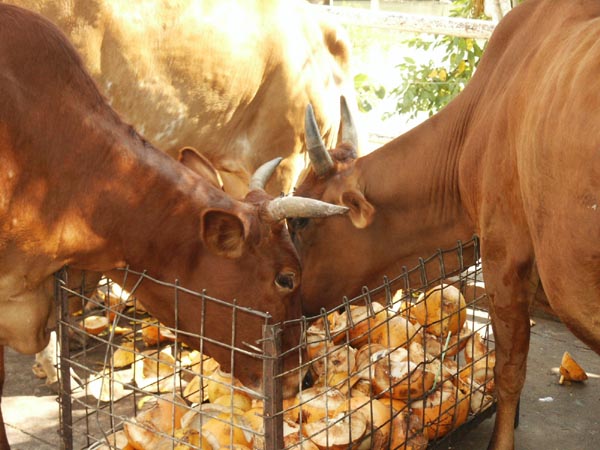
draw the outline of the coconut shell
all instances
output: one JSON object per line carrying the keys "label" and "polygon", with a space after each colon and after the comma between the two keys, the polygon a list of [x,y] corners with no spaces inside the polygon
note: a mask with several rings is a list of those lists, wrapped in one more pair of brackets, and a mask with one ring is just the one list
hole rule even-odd
{"label": "coconut shell", "polygon": [[448,381],[425,398],[412,402],[410,406],[411,410],[420,418],[424,425],[425,429],[425,433],[429,440],[437,439],[445,435],[465,422],[468,416],[470,408],[470,403],[468,398],[456,387]]}
{"label": "coconut shell", "polygon": [[422,338],[417,329],[408,319],[399,315],[395,315],[384,321],[377,324],[371,331],[371,343],[380,344],[388,348],[393,349],[405,346],[414,341],[421,342]]}
{"label": "coconut shell", "polygon": [[326,348],[326,347],[321,348],[312,362],[312,368],[317,378],[325,376],[329,376],[336,373],[345,373],[346,375],[354,371],[356,364],[356,356],[357,350],[349,345],[345,344]]}
{"label": "coconut shell", "polygon": [[375,393],[403,400],[414,399],[421,396],[432,387],[435,380],[435,375],[424,369],[422,365],[417,364],[408,359],[408,351],[402,347],[385,354],[375,354],[372,358],[374,371],[371,370],[372,377],[371,382]]}
{"label": "coconut shell", "polygon": [[360,443],[360,441],[367,431],[367,420],[362,412],[357,411],[349,415],[342,413],[334,416],[328,419],[323,418],[317,421],[304,424],[302,430],[304,436],[309,438],[321,450],[330,450],[355,449]]}
{"label": "coconut shell", "polygon": [[420,295],[411,311],[411,316],[415,318],[422,326],[426,327],[426,331],[437,336],[446,336],[450,333],[457,335],[464,325],[467,317],[466,301],[459,289],[452,285],[443,284]]}
{"label": "coconut shell", "polygon": [[107,329],[109,325],[109,320],[106,316],[90,315],[82,320],[80,323],[80,327],[84,329],[88,333],[94,335],[98,335]]}
{"label": "coconut shell", "polygon": [[290,422],[284,420],[283,432],[284,438],[284,446],[286,450],[320,450],[310,439],[304,437],[304,436],[300,430],[300,426],[296,423]]}
{"label": "coconut shell", "polygon": [[175,386],[179,386],[179,375],[175,372],[176,360],[171,354],[171,349],[167,347],[159,352],[155,350],[147,350],[136,356],[138,358],[134,364],[134,379],[137,387],[147,392],[172,392]]}
{"label": "coconut shell", "polygon": [[391,411],[390,407],[379,400],[362,395],[358,395],[350,398],[346,404],[337,411],[336,416],[343,413],[347,415],[352,415],[352,420],[354,420],[354,416],[357,412],[363,414],[367,421],[367,427],[370,441],[369,446],[370,450],[384,449],[390,436]]}
{"label": "coconut shell", "polygon": [[239,388],[243,387],[242,383],[230,374],[223,371],[219,368],[218,368],[210,374],[206,379],[206,390],[209,401],[213,404],[220,396],[227,395],[231,395],[239,390]]}
{"label": "coconut shell", "polygon": [[202,425],[202,433],[211,433],[218,441],[221,447],[225,447],[229,448],[233,445],[242,445],[248,447],[252,447],[253,437],[252,433],[244,431],[244,428],[250,428],[250,427],[243,415],[226,413],[222,413],[217,416],[208,420]]}
{"label": "coconut shell", "polygon": [[562,384],[566,381],[571,381],[580,382],[584,381],[588,379],[587,375],[583,368],[575,361],[567,351],[565,351],[562,358],[561,365],[559,369],[561,377],[558,383]]}
{"label": "coconut shell", "polygon": [[351,345],[358,348],[368,343],[370,331],[374,329],[379,324],[383,322],[387,319],[387,311],[381,303],[373,302],[369,305],[352,305],[349,310],[342,313],[342,316],[351,316],[345,319],[349,327],[348,334],[348,338]]}
{"label": "coconut shell", "polygon": [[173,435],[175,429],[180,428],[181,424],[181,419],[188,410],[184,401],[180,396],[165,395],[167,396],[157,398],[149,408],[139,413],[132,422],[126,422],[124,425],[124,431],[129,443],[133,448],[141,450],[159,447],[166,438],[157,432]]}
{"label": "coconut shell", "polygon": [[303,422],[308,423],[318,421],[327,416],[331,417],[345,402],[347,397],[337,389],[328,387],[316,387],[303,390],[297,394],[292,408],[289,412],[288,417],[297,423]]}
{"label": "coconut shell", "polygon": [[423,424],[421,420],[418,416],[407,411],[403,411],[396,415],[393,420],[391,426],[392,439],[389,447],[393,449],[414,450],[426,450],[428,443],[428,438],[423,432]]}
{"label": "coconut shell", "polygon": [[121,342],[121,348],[118,348],[114,353],[112,359],[112,367],[117,368],[121,368],[129,366],[135,362],[136,356],[135,347],[134,342]]}

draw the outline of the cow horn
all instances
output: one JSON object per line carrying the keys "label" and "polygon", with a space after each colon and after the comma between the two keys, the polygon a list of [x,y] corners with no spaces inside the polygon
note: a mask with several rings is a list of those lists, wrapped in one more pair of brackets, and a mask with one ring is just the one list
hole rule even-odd
{"label": "cow horn", "polygon": [[269,215],[273,220],[278,221],[288,218],[303,218],[326,217],[334,215],[343,214],[347,212],[349,208],[329,203],[314,199],[302,197],[287,196],[273,199],[267,205],[267,211]]}
{"label": "cow horn", "polygon": [[320,134],[312,106],[309,104],[306,109],[305,118],[305,136],[308,154],[314,171],[319,178],[329,172],[333,167],[333,161],[326,148]]}
{"label": "cow horn", "polygon": [[258,168],[254,173],[250,181],[249,186],[249,191],[256,190],[264,190],[267,182],[273,174],[275,170],[280,163],[283,159],[282,157],[278,157],[274,159],[265,163]]}
{"label": "cow horn", "polygon": [[[345,97],[341,95],[340,103],[341,119],[342,137],[341,135],[342,143],[346,143],[350,144],[355,151],[358,147],[358,137],[356,127],[350,111]],[[356,157],[356,153],[354,156]]]}

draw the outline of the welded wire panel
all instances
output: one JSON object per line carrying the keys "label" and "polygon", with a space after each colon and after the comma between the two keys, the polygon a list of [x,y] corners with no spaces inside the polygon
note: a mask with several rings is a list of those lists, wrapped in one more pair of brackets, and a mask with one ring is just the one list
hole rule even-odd
{"label": "welded wire panel", "polygon": [[422,260],[418,266],[410,270],[404,269],[398,277],[383,280],[383,284],[373,289],[363,289],[362,295],[352,299],[346,299],[341,306],[316,317],[303,319],[305,345],[302,363],[306,366],[311,381],[300,385],[300,392],[295,398],[284,400],[283,416],[286,423],[285,448],[294,448],[300,441],[305,448],[323,448],[424,449],[435,445],[459,429],[463,429],[491,414],[495,407],[493,372],[495,360],[493,337],[479,260],[477,244],[475,240]]}
{"label": "welded wire panel", "polygon": [[[235,327],[246,327],[248,318],[259,324],[267,324],[269,315],[259,311],[254,312],[199,293],[182,298],[183,289],[175,284],[170,285],[175,309],[183,301],[196,301],[201,312],[206,304],[215,303],[228,309],[231,340],[219,342],[202,334],[194,334],[162,324],[148,314],[136,292],[141,283],[158,283],[144,274],[123,271],[123,277],[134,278],[133,289],[127,292],[114,280],[103,279],[89,288],[69,281],[68,273],[56,282],[62,297],[59,326],[61,341],[59,366],[61,370],[61,433],[69,438],[65,448],[165,448],[208,448],[201,443],[208,439],[212,444],[239,439],[251,444],[256,436],[263,437],[249,425],[254,415],[247,420],[240,411],[250,410],[254,404],[264,401],[262,393],[250,389],[235,380],[234,352],[241,352],[261,360],[265,358],[259,341],[256,346],[240,344],[236,339]],[[230,350],[233,371],[225,372],[219,363],[202,350],[206,343]],[[185,343],[190,341],[197,343],[193,348]],[[197,320],[202,322],[203,316],[199,313]]]}
{"label": "welded wire panel", "polygon": [[[124,271],[121,283],[103,279],[99,285],[87,282],[76,288],[68,277],[57,282],[63,308],[60,315],[62,436],[76,448],[121,448],[168,449],[209,448],[290,449],[359,448],[386,449],[426,449],[490,415],[495,407],[493,369],[495,360],[494,345],[476,240],[422,259],[418,266],[382,281],[381,285],[318,315],[272,325],[266,312],[250,312],[236,305],[154,280],[143,274]],[[182,301],[198,301],[198,311],[207,311],[212,301],[228,311],[227,319],[232,329],[224,343],[208,338],[202,325],[196,335],[158,322],[146,312],[135,288],[145,282],[169,286],[175,310]],[[211,356],[209,349],[226,349],[232,356],[226,360],[233,362],[238,352],[261,359],[263,366],[263,388],[260,392],[243,385],[236,376],[236,366],[229,372]],[[255,324],[263,328],[263,338],[251,343],[238,341],[236,328]],[[293,331],[299,336],[296,344],[282,351],[282,336]],[[119,287],[128,284],[130,292]]]}

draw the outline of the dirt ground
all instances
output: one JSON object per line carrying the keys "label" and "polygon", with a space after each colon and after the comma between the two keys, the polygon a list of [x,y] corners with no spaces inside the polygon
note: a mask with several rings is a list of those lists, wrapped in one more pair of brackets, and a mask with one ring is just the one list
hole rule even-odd
{"label": "dirt ground", "polygon": [[[600,357],[574,338],[563,325],[545,316],[535,316],[536,325],[532,329],[531,346],[526,384],[521,400],[520,421],[516,434],[516,448],[520,450],[592,450],[600,448]],[[60,448],[57,396],[32,374],[33,357],[20,355],[7,350],[6,361],[7,378],[2,401],[2,408],[9,439],[14,450],[42,450]],[[435,448],[469,450],[485,449],[493,426],[493,420],[488,418],[472,429],[455,437],[452,442]],[[582,384],[559,385],[557,372],[564,350],[569,351],[588,373],[590,379]]]}

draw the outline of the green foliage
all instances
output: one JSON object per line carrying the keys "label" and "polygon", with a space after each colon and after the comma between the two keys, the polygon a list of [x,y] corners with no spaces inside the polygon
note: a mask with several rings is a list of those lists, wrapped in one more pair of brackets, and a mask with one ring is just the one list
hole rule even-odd
{"label": "green foliage", "polygon": [[359,73],[354,78],[355,89],[357,96],[358,107],[361,112],[367,112],[372,110],[375,102],[382,100],[386,94],[386,90],[383,85],[370,79],[368,75],[363,73]]}
{"label": "green foliage", "polygon": [[[397,66],[400,73],[400,84],[390,91],[390,95],[396,99],[396,111],[385,116],[389,117],[395,114],[408,114],[410,118],[416,117],[419,112],[427,112],[432,115],[441,109],[457,95],[465,86],[473,74],[483,51],[483,45],[475,39],[449,36],[416,37],[405,42],[408,47],[425,51],[443,50],[444,56],[438,62],[431,60],[425,64],[416,62],[413,58],[407,57]],[[453,0],[454,6],[450,15],[456,17],[484,18],[479,3],[473,0]]]}

